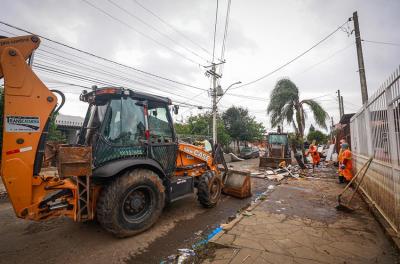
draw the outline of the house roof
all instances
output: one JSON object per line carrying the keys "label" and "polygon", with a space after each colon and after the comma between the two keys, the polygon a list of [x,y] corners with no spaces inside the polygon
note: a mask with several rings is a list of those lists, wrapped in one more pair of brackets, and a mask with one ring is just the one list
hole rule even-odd
{"label": "house roof", "polygon": [[82,127],[83,126],[84,118],[79,116],[74,116],[68,115],[58,114],[55,121],[56,125],[62,127],[77,128],[77,129]]}
{"label": "house roof", "polygon": [[355,114],[356,113],[351,113],[349,114],[344,114],[341,118],[339,122],[341,124],[349,124],[350,122],[351,116],[352,118]]}

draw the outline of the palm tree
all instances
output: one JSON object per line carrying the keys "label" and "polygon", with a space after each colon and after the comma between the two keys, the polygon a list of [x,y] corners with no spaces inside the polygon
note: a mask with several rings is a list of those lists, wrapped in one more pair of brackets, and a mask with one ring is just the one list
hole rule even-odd
{"label": "palm tree", "polygon": [[[272,127],[276,127],[285,122],[293,125],[298,139],[303,140],[304,137],[305,123],[307,116],[305,112],[305,105],[309,108],[314,117],[315,123],[319,126],[326,129],[326,121],[328,117],[328,113],[324,110],[320,104],[314,100],[310,99],[300,100],[299,91],[298,87],[288,78],[283,78],[277,82],[271,94],[270,102],[267,109],[267,113],[270,114]],[[304,155],[304,147],[302,147],[303,153]]]}

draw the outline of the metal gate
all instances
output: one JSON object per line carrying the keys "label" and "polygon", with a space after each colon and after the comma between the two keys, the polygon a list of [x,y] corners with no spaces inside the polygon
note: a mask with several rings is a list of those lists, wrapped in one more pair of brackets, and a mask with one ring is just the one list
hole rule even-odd
{"label": "metal gate", "polygon": [[360,188],[366,196],[375,206],[399,236],[400,224],[400,117],[400,68],[398,68],[373,96],[372,96],[359,112],[352,117],[351,122],[351,131],[352,149],[355,168],[357,171],[369,157],[375,156],[373,161]]}

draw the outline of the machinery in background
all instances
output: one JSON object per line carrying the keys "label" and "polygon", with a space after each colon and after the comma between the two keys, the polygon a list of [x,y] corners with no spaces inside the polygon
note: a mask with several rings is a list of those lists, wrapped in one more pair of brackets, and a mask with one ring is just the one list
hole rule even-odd
{"label": "machinery in background", "polygon": [[280,163],[285,162],[286,166],[291,164],[291,150],[290,150],[288,134],[286,133],[282,133],[278,132],[267,133],[267,141],[265,155],[260,158],[260,167],[265,167],[278,168]]}

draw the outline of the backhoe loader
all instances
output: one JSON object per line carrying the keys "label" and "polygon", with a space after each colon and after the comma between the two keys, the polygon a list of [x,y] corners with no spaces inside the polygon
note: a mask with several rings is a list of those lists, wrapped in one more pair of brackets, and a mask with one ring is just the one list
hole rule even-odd
{"label": "backhoe loader", "polygon": [[60,91],[48,89],[32,70],[30,64],[33,52],[39,47],[40,39],[34,35],[25,36],[0,39],[0,78],[4,78],[4,98],[1,163],[1,176],[16,215],[20,218],[39,221],[61,216],[66,216],[78,222],[96,219],[108,231],[119,237],[131,236],[150,228],[157,220],[166,204],[192,194],[197,189],[198,201],[205,207],[214,207],[219,200],[228,170],[219,146],[214,147],[212,153],[208,152],[202,147],[179,142],[175,133],[171,115],[172,103],[170,99],[119,87],[95,88],[89,91],[84,90],[80,96],[81,101],[88,103],[88,109],[76,145],[59,145],[57,153],[57,163],[56,170],[43,167],[43,157],[49,125],[52,119],[64,103],[65,98]]}

